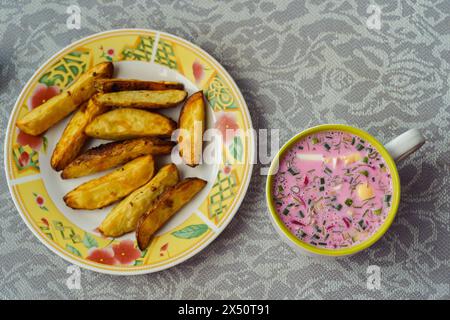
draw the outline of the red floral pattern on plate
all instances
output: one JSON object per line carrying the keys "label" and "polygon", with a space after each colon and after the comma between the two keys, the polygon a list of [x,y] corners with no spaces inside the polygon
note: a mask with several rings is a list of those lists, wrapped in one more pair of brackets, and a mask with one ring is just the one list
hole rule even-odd
{"label": "red floral pattern on plate", "polygon": [[226,144],[232,140],[237,133],[239,128],[239,126],[236,121],[234,115],[227,113],[219,113],[215,124],[215,128],[218,129],[221,134],[223,139]]}
{"label": "red floral pattern on plate", "polygon": [[139,250],[135,248],[134,243],[132,240],[124,240],[117,244],[112,246],[114,253],[115,258],[119,261],[120,264],[129,264],[133,262],[141,256],[141,252]]}
{"label": "red floral pattern on plate", "polygon": [[61,89],[57,86],[51,85],[53,86],[47,86],[46,84],[40,83],[39,83],[34,90],[32,94],[27,103],[27,105],[30,110],[35,108],[47,101],[51,98],[59,94]]}
{"label": "red floral pattern on plate", "polygon": [[231,173],[232,169],[233,168],[229,165],[225,165],[222,169],[222,171],[225,175],[229,175]]}
{"label": "red floral pattern on plate", "polygon": [[165,244],[161,246],[160,251],[160,256],[164,256],[165,251],[166,252],[168,253],[168,249],[169,243],[165,243]]}
{"label": "red floral pattern on plate", "polygon": [[102,249],[96,249],[92,250],[90,254],[85,258],[87,259],[102,264],[113,265],[117,264],[117,261],[114,254],[114,251],[109,248],[104,248]]}
{"label": "red floral pattern on plate", "polygon": [[38,151],[39,151],[42,145],[43,141],[43,137],[41,136],[32,136],[20,130],[17,136],[17,143],[18,143],[23,146],[27,146],[26,145],[30,146],[33,150]]}
{"label": "red floral pattern on plate", "polygon": [[192,69],[193,73],[196,83],[198,83],[203,79],[204,75],[204,66],[197,60],[195,60],[192,66]]}
{"label": "red floral pattern on plate", "polygon": [[105,58],[108,61],[112,61],[114,60],[115,50],[112,48],[106,49],[105,50],[103,46],[100,46],[100,50],[102,50],[101,58]]}
{"label": "red floral pattern on plate", "polygon": [[127,265],[131,264],[141,257],[141,253],[135,246],[133,240],[124,240],[116,244],[114,244],[110,247],[93,249],[90,253],[86,258],[89,260],[99,263],[111,265],[115,265],[118,264],[123,265]]}

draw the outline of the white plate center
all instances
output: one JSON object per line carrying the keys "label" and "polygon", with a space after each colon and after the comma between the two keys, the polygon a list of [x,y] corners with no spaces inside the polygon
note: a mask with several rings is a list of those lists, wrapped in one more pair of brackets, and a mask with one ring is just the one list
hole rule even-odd
{"label": "white plate center", "polygon": [[[53,170],[50,165],[50,159],[53,151],[59,139],[71,116],[49,130],[46,134],[48,141],[47,153],[40,152],[39,161],[43,180],[46,188],[57,208],[73,223],[83,230],[99,235],[96,229],[115,204],[99,210],[75,210],[67,207],[63,200],[64,195],[81,184],[90,180],[104,175],[112,170],[81,178],[64,180],[60,178],[60,173]],[[183,83],[189,96],[200,89],[182,75],[167,67],[158,64],[135,61],[114,62],[114,78],[122,78],[159,81],[175,81]],[[207,196],[217,176],[220,159],[216,159],[212,165],[204,163],[194,168],[182,164],[177,166],[182,178],[189,177],[198,177],[208,181],[208,185],[189,203],[168,222],[157,234],[164,233],[176,227],[185,221],[199,206]],[[158,111],[178,122],[181,106],[174,108]],[[212,128],[215,122],[214,113],[207,106],[207,128]],[[157,157],[157,170],[164,164],[171,162],[170,156]],[[103,140],[92,139],[86,147],[90,147],[109,142]],[[134,233],[130,233],[120,238],[127,239],[135,239]]]}

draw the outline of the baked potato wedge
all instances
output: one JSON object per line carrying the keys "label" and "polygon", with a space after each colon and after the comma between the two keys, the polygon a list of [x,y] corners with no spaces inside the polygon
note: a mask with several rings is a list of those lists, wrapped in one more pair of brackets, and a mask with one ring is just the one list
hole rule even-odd
{"label": "baked potato wedge", "polygon": [[186,178],[169,189],[161,195],[155,203],[139,220],[136,231],[136,236],[139,248],[143,250],[147,248],[154,233],[162,226],[178,211],[186,204],[200,191],[204,188],[207,182],[199,178]]}
{"label": "baked potato wedge", "polygon": [[177,106],[180,103],[186,99],[187,92],[183,90],[137,90],[133,91],[124,91],[105,93],[96,95],[95,99],[100,105],[112,107],[133,108],[149,109],[160,108],[169,108]]}
{"label": "baked potato wedge", "polygon": [[138,157],[149,154],[152,155],[161,155],[170,154],[175,142],[148,137],[114,142],[103,144],[88,150],[79,156],[65,167],[60,176],[64,179],[69,179],[81,177],[122,165]]}
{"label": "baked potato wedge", "polygon": [[107,108],[96,104],[91,100],[80,107],[73,116],[64,131],[53,152],[51,159],[51,165],[54,170],[58,171],[62,170],[71,162],[76,158],[88,138],[84,131],[87,125],[91,122],[93,118],[106,111]]}
{"label": "baked potato wedge", "polygon": [[172,164],[168,164],[160,169],[156,175],[145,185],[134,191],[113,208],[112,210],[100,225],[99,230],[104,236],[117,237],[135,230],[140,217],[146,212],[160,195],[170,187],[179,182],[179,174],[176,165]]}
{"label": "baked potato wedge", "polygon": [[58,95],[53,97],[36,108],[27,113],[24,117],[17,121],[16,125],[24,132],[31,135],[36,136],[41,134],[70,114],[72,112],[84,102],[88,101],[96,92],[94,85],[95,79],[102,78],[110,78],[113,73],[113,65],[110,61],[96,65],[80,76],[69,88],[65,89]]}
{"label": "baked potato wedge", "polygon": [[129,79],[99,79],[95,81],[95,87],[98,92],[105,93],[123,91],[146,90],[168,90],[172,89],[179,90],[184,90],[184,85],[178,82],[160,81],[148,81]]}
{"label": "baked potato wedge", "polygon": [[190,166],[193,167],[197,166],[202,160],[203,141],[203,134],[205,130],[206,114],[203,92],[199,91],[189,97],[185,103],[180,113],[179,122],[179,130],[178,139],[179,153],[185,163]]}
{"label": "baked potato wedge", "polygon": [[64,198],[66,205],[74,209],[86,209],[90,210],[95,209],[102,208],[126,196],[149,181],[153,177],[155,169],[154,161],[151,155],[146,155],[133,160],[122,167],[104,176],[87,182],[79,186],[65,195]]}
{"label": "baked potato wedge", "polygon": [[124,108],[120,108],[104,113],[96,118],[87,126],[85,131],[88,136],[96,138],[114,140],[119,140],[150,136],[170,137],[172,133],[176,128],[176,122],[171,119],[160,114],[138,109]]}

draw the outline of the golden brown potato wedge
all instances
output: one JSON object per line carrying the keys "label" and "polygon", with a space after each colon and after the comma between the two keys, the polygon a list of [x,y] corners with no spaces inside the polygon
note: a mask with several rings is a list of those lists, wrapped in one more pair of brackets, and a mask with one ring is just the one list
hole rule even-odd
{"label": "golden brown potato wedge", "polygon": [[24,132],[31,135],[36,136],[41,134],[64,118],[76,109],[81,104],[89,100],[96,92],[94,85],[95,79],[102,78],[110,78],[113,73],[113,65],[110,61],[96,65],[83,74],[68,88],[64,90],[58,95],[53,97],[28,113],[21,119],[17,121],[16,125]]}
{"label": "golden brown potato wedge", "polygon": [[122,167],[102,177],[86,182],[68,193],[64,196],[64,200],[67,206],[76,209],[86,209],[90,210],[95,209],[102,208],[126,196],[149,181],[153,177],[155,169],[153,156],[147,155],[133,160]]}
{"label": "golden brown potato wedge", "polygon": [[160,169],[156,175],[146,184],[133,192],[124,199],[118,204],[112,210],[101,224],[99,230],[104,236],[117,237],[135,230],[140,217],[148,210],[159,196],[170,187],[179,182],[179,174],[176,165],[172,164],[168,164]]}
{"label": "golden brown potato wedge", "polygon": [[179,90],[184,90],[184,85],[178,82],[160,81],[148,81],[129,79],[99,79],[95,81],[95,87],[98,92],[105,93],[123,91],[146,90],[168,90],[172,89]]}
{"label": "golden brown potato wedge", "polygon": [[64,169],[61,175],[62,179],[70,179],[88,175],[122,165],[138,157],[149,154],[152,155],[161,155],[170,154],[175,142],[148,137],[108,143],[97,146],[88,150],[79,156]]}
{"label": "golden brown potato wedge", "polygon": [[104,106],[114,107],[131,108],[153,109],[156,108],[169,108],[177,106],[180,103],[186,99],[187,92],[183,90],[137,90],[133,91],[123,91],[100,94],[95,96],[96,102]]}
{"label": "golden brown potato wedge", "polygon": [[141,217],[138,223],[136,231],[136,236],[139,248],[143,250],[149,245],[151,238],[156,231],[162,226],[178,211],[194,197],[197,193],[203,189],[207,182],[199,178],[187,178],[170,188],[160,196],[153,206]]}
{"label": "golden brown potato wedge", "polygon": [[114,140],[118,140],[152,136],[169,137],[176,128],[176,122],[160,114],[139,109],[124,108],[120,109],[115,109],[101,115],[96,118],[87,126],[85,131],[88,136],[96,138]]}
{"label": "golden brown potato wedge", "polygon": [[179,134],[177,139],[179,146],[179,153],[185,163],[190,166],[193,167],[197,166],[201,161],[202,157],[203,143],[203,134],[205,130],[206,114],[203,92],[199,91],[190,96],[185,103],[181,111],[179,119]]}
{"label": "golden brown potato wedge", "polygon": [[67,165],[77,157],[88,137],[84,132],[87,125],[91,122],[93,118],[106,111],[108,107],[103,107],[96,104],[91,100],[83,105],[74,115],[66,127],[60,139],[55,148],[51,158],[51,167],[57,171],[63,170]]}

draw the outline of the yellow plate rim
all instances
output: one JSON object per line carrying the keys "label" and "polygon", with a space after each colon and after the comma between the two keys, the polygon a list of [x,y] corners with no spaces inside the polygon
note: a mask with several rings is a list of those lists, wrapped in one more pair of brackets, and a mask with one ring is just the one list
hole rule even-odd
{"label": "yellow plate rim", "polygon": [[[4,148],[4,165],[7,183],[14,204],[22,219],[35,236],[49,249],[67,261],[89,270],[112,275],[136,275],[156,272],[170,268],[187,260],[203,250],[207,246],[216,239],[232,220],[237,212],[244,199],[249,186],[252,175],[255,152],[255,142],[252,122],[248,107],[239,88],[231,76],[217,60],[204,50],[191,42],[172,34],[152,29],[134,28],[126,28],[122,29],[117,29],[96,33],[82,38],[68,45],[57,52],[44,62],[33,74],[24,86],[19,95],[11,111],[6,130]],[[9,139],[11,132],[15,127],[12,122],[20,101],[37,76],[53,61],[66,51],[77,47],[88,41],[107,36],[114,36],[118,33],[127,33],[134,35],[153,33],[155,35],[171,38],[180,42],[187,47],[192,48],[210,60],[218,70],[225,76],[225,80],[231,84],[231,88],[236,95],[242,107],[242,112],[245,118],[248,131],[247,140],[248,149],[246,150],[247,160],[244,164],[247,168],[244,175],[245,181],[241,181],[240,189],[238,190],[239,196],[233,206],[225,221],[216,230],[211,232],[211,236],[205,237],[205,241],[183,256],[179,258],[157,267],[149,266],[138,266],[141,268],[123,268],[110,266],[97,263],[92,263],[84,258],[78,257],[64,250],[60,249],[57,245],[53,246],[53,241],[41,235],[34,225],[22,211],[21,205],[18,203],[13,189],[16,184],[11,184],[11,174],[8,170],[9,150],[10,143]]]}

